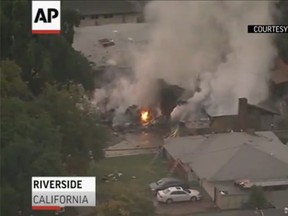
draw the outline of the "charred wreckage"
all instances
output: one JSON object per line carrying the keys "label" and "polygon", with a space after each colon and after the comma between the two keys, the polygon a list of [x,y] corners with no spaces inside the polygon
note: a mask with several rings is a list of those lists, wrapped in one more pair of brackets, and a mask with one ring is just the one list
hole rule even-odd
{"label": "charred wreckage", "polygon": [[[170,131],[175,124],[175,122],[172,122],[170,117],[171,113],[176,106],[184,104],[187,102],[183,98],[183,94],[187,93],[186,90],[176,85],[172,85],[161,79],[158,80],[159,86],[159,90],[158,94],[159,102],[157,107],[149,106],[151,107],[139,107],[136,105],[132,105],[127,108],[124,113],[117,113],[115,109],[108,110],[104,108],[105,111],[101,114],[102,123],[106,124],[113,128],[113,130],[117,131],[121,131],[130,132],[141,130],[150,130],[160,129],[166,131]],[[103,103],[107,104],[110,98],[106,98],[106,102]],[[198,87],[195,91],[201,91]]]}

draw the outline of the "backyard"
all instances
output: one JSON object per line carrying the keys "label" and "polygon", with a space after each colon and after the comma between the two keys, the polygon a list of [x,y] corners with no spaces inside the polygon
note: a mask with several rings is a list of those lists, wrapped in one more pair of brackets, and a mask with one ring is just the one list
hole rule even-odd
{"label": "backyard", "polygon": [[[189,202],[181,203],[177,203],[170,205],[160,205],[154,200],[149,188],[150,183],[167,176],[169,172],[169,168],[165,159],[158,157],[153,161],[155,154],[146,154],[142,155],[128,156],[106,158],[99,162],[95,163],[91,163],[90,176],[97,176],[97,204],[98,208],[104,204],[108,201],[113,203],[111,200],[119,199],[119,197],[124,197],[128,204],[127,205],[133,205],[141,211],[150,206],[147,202],[153,201],[155,207],[156,207],[154,212],[158,215],[178,215],[185,215],[197,212],[201,212],[209,210],[213,207],[213,203],[204,196],[202,201],[193,204]],[[81,208],[81,215],[95,216],[95,209]],[[116,178],[113,180],[112,174],[115,173]],[[107,212],[103,215],[114,215]],[[110,174],[108,182],[106,176]],[[113,210],[113,205],[109,207]],[[117,206],[117,202],[113,204]],[[140,211],[137,215],[141,215]],[[90,212],[92,214],[86,214]],[[149,215],[153,215],[151,212]],[[140,197],[141,200],[137,199]]]}
{"label": "backyard", "polygon": [[[146,154],[142,155],[128,156],[119,157],[107,158],[95,164],[91,164],[90,175],[95,175],[97,179],[97,201],[100,202],[103,200],[108,199],[113,193],[110,188],[120,188],[122,187],[127,188],[127,186],[131,187],[136,188],[143,192],[147,191],[147,195],[150,194],[148,188],[148,184],[159,179],[167,176],[169,170],[165,160],[158,157],[153,162],[154,154]],[[115,173],[116,178],[113,180],[111,177],[107,180],[102,179],[107,175]],[[119,177],[118,173],[121,173]]]}

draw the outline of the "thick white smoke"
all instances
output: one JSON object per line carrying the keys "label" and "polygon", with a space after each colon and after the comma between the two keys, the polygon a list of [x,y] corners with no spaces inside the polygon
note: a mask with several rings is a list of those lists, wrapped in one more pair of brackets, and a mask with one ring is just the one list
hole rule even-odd
{"label": "thick white smoke", "polygon": [[129,105],[133,104],[142,105],[153,102],[155,95],[155,80],[160,77],[169,83],[178,85],[189,90],[196,90],[197,80],[200,75],[200,92],[196,92],[193,97],[188,100],[188,104],[181,108],[177,107],[172,113],[173,117],[191,111],[200,103],[206,106],[209,112],[215,114],[231,114],[237,112],[237,102],[239,97],[246,97],[250,103],[257,103],[266,98],[268,93],[268,85],[269,73],[276,54],[271,34],[247,34],[247,24],[273,24],[273,12],[275,2],[267,1],[211,1],[207,2],[185,1],[151,1],[147,6],[145,11],[146,19],[151,25],[147,47],[140,52],[136,53],[134,63],[135,79],[133,83],[128,82],[120,85],[122,90],[116,89],[113,98],[118,98],[121,104]]}

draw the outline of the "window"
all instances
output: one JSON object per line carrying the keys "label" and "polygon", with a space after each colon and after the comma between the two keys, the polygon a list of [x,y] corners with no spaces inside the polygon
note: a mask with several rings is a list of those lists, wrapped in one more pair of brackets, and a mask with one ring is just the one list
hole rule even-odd
{"label": "window", "polygon": [[186,192],[189,193],[190,193],[192,192],[188,189],[182,189]]}
{"label": "window", "polygon": [[187,194],[185,192],[181,191],[175,191],[170,194],[175,195],[180,195]]}
{"label": "window", "polygon": [[111,14],[106,14],[102,16],[105,18],[113,18],[113,15]]}

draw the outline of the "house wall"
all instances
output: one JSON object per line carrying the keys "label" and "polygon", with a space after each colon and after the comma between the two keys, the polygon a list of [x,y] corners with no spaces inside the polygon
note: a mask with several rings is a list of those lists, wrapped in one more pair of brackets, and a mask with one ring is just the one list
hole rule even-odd
{"label": "house wall", "polygon": [[255,112],[251,112],[248,117],[247,116],[249,128],[252,128],[256,130],[272,130],[274,129],[270,126],[274,123],[274,116],[272,115],[264,115],[259,112],[257,112],[253,111]]}
{"label": "house wall", "polygon": [[190,170],[190,171],[187,172],[187,178],[189,182],[197,182],[198,181],[198,177],[197,176],[194,172]]}
{"label": "house wall", "polygon": [[260,119],[260,128],[263,130],[272,130],[275,128],[271,126],[275,124],[274,117],[272,116],[262,116]]}
{"label": "house wall", "polygon": [[217,189],[216,191],[216,205],[221,209],[238,209],[243,207],[243,204],[247,202],[248,200],[248,196],[247,194],[227,195],[221,195],[219,191]]}
{"label": "house wall", "polygon": [[96,19],[96,15],[90,16],[85,16],[81,19],[80,23],[80,27],[88,26],[101,25],[109,24],[126,23],[136,23],[138,20],[138,14],[111,14],[112,17],[106,18],[105,19],[104,15],[98,15]]}
{"label": "house wall", "polygon": [[203,188],[208,194],[211,197],[212,201],[215,201],[215,195],[214,197],[215,191],[215,189],[214,184],[205,179],[202,179],[200,182],[200,183]]}
{"label": "house wall", "polygon": [[219,132],[227,132],[227,129],[234,129],[232,130],[237,131],[239,127],[238,120],[238,115],[232,115],[230,116],[225,116],[213,117],[213,120],[211,124],[212,131]]}
{"label": "house wall", "polygon": [[238,114],[236,115],[218,116],[212,118],[211,129],[215,132],[226,132],[228,128],[229,129],[236,131],[246,130],[252,128],[256,130],[271,130],[271,124],[273,124],[274,120],[274,115],[272,114],[267,114],[267,112],[264,112],[260,110],[262,109],[258,109],[253,106],[249,105],[246,98],[241,98],[239,99],[238,108]]}
{"label": "house wall", "polygon": [[126,23],[135,23],[139,22],[140,16],[137,14],[127,14],[122,16],[124,17],[123,20],[124,18],[123,22]]}
{"label": "house wall", "polygon": [[[189,181],[190,181],[189,178],[192,179],[194,179],[193,173],[191,171],[187,171],[184,167],[184,165],[178,162],[178,164],[176,168],[175,169],[173,174],[177,174],[178,176],[183,178]],[[168,160],[168,164],[170,171],[175,164],[176,162],[176,160],[165,150],[166,159]]]}

